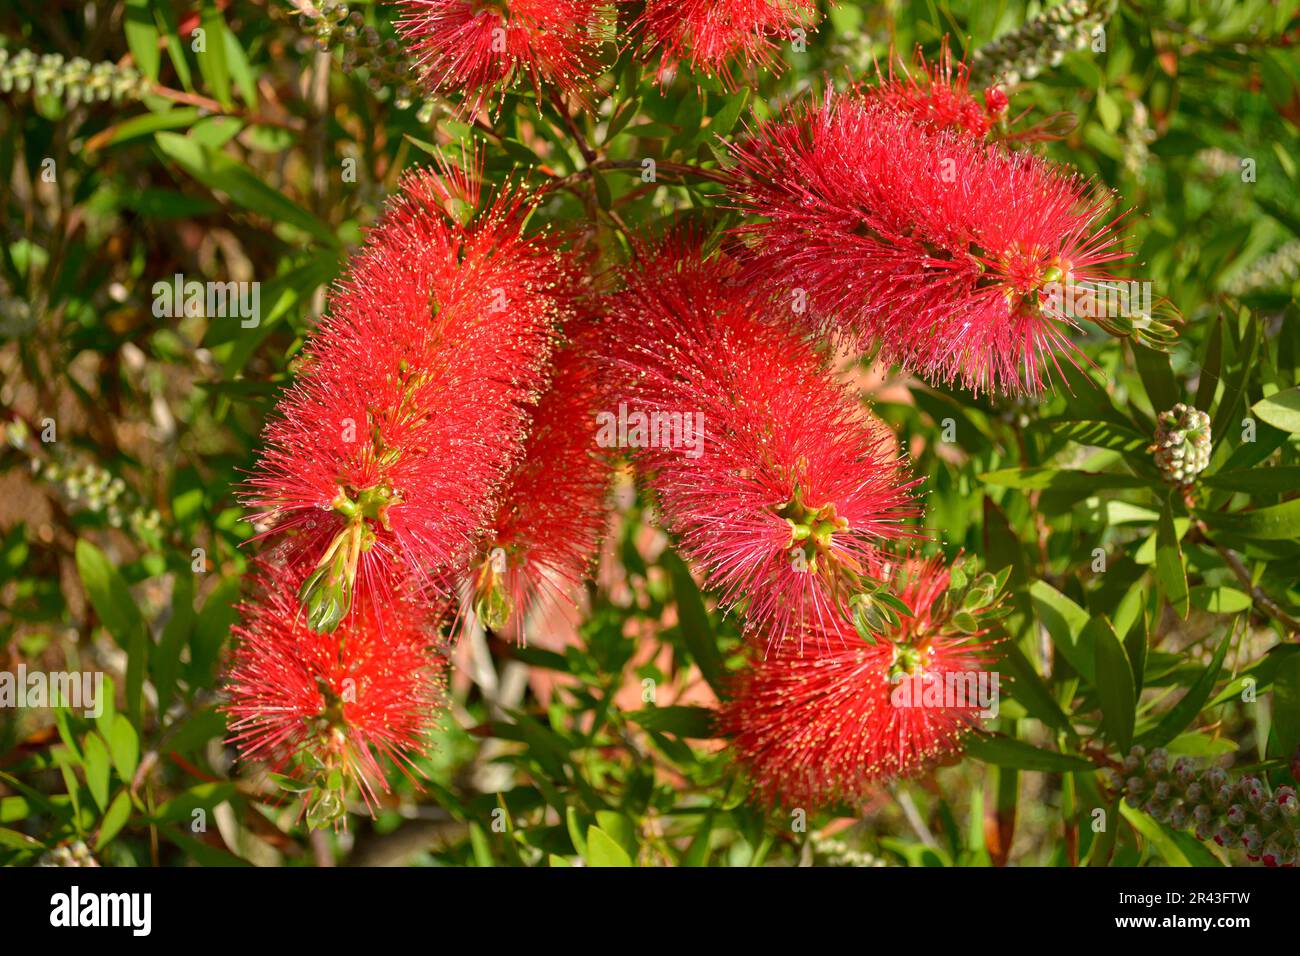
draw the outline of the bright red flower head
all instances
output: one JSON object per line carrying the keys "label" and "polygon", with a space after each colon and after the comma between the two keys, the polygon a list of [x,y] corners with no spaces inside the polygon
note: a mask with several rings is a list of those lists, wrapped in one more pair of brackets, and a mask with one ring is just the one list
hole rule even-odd
{"label": "bright red flower head", "polygon": [[[915,614],[869,643],[850,627],[841,624],[831,639],[791,642],[766,660],[755,659],[737,680],[736,695],[724,703],[719,722],[759,796],[768,801],[808,809],[863,802],[882,782],[916,775],[960,753],[963,736],[978,723],[980,712],[996,710],[999,682],[990,670],[982,622],[966,633],[952,623],[961,598],[947,597],[951,575],[938,561],[908,561],[897,575],[897,595]],[[988,608],[971,616],[982,619]]]}
{"label": "bright red flower head", "polygon": [[937,129],[889,106],[865,102],[859,94],[828,94],[823,104],[804,107],[761,128],[750,142],[737,146],[736,195],[742,209],[763,219],[740,230],[754,243],[749,277],[770,287],[806,294],[809,316],[821,332],[838,331],[861,347],[879,343],[883,356],[933,381],[956,382],[976,391],[1039,393],[1063,352],[1069,362],[1075,347],[1066,333],[1085,314],[1086,290],[1115,285],[1108,266],[1127,257],[1111,217],[1112,200],[1085,181],[1025,152],[1010,153],[958,130]]}
{"label": "bright red flower head", "polygon": [[440,96],[463,94],[461,112],[473,113],[502,98],[507,90],[522,80],[532,86],[539,97],[544,88],[585,97],[599,71],[598,47],[613,33],[613,3],[596,0],[399,0],[402,16],[395,25],[430,92]]}
{"label": "bright red flower head", "polygon": [[661,82],[671,78],[680,62],[688,62],[694,71],[718,77],[729,87],[736,87],[736,72],[749,73],[755,67],[779,71],[780,63],[776,53],[776,38],[791,36],[794,30],[809,28],[818,16],[814,0],[647,0],[644,12],[638,22],[645,35],[644,53],[647,57],[659,50],[663,61],[657,73]]}
{"label": "bright red flower head", "polygon": [[566,342],[556,353],[551,383],[536,407],[522,457],[501,489],[497,510],[472,566],[462,574],[461,590],[483,625],[499,630],[512,620],[517,639],[523,640],[525,620],[539,601],[573,602],[573,594],[590,572],[605,524],[605,502],[612,472],[611,453],[598,448],[595,441],[596,417],[607,401],[600,330],[584,303],[580,316],[565,327]]}
{"label": "bright red flower head", "polygon": [[521,234],[527,203],[508,191],[483,206],[469,177],[420,172],[408,176],[332,298],[330,313],[308,343],[297,381],[283,396],[266,430],[265,448],[245,496],[271,535],[287,534],[294,556],[308,558],[318,568],[305,584],[303,598],[311,625],[326,630],[336,627],[356,601],[384,599],[412,576],[421,584],[466,559],[494,508],[493,493],[520,450],[530,405],[544,384],[554,326],[568,305],[555,293],[561,279],[552,244]]}
{"label": "bright red flower head", "polygon": [[409,775],[416,756],[426,753],[426,739],[443,704],[442,692],[445,657],[438,644],[437,613],[419,600],[401,600],[370,606],[350,616],[345,626],[327,635],[309,629],[296,599],[296,589],[309,567],[257,562],[252,599],[241,606],[242,622],[232,630],[238,642],[226,680],[231,738],[244,760],[261,762],[302,782],[309,822],[316,826],[341,819],[345,784],[355,782],[368,806],[375,806],[377,792],[389,789],[380,762],[385,757]]}
{"label": "bright red flower head", "polygon": [[991,86],[981,102],[969,91],[969,69],[964,62],[954,62],[945,37],[937,62],[928,65],[918,46],[912,68],[891,56],[887,75],[882,75],[877,67],[877,84],[861,88],[865,101],[884,104],[940,129],[964,129],[979,138],[985,137],[996,124],[1008,106],[1007,96],[999,89]]}
{"label": "bright red flower head", "polygon": [[739,282],[734,264],[721,257],[704,262],[697,242],[679,237],[657,250],[646,250],[611,305],[613,358],[623,380],[597,438],[601,444],[629,448],[646,467],[667,524],[726,607],[745,601],[746,622],[775,642],[787,629],[840,616],[853,593],[872,573],[880,543],[908,536],[904,521],[915,513],[909,483],[888,429],[864,411],[859,400],[833,379],[825,361],[774,305]]}

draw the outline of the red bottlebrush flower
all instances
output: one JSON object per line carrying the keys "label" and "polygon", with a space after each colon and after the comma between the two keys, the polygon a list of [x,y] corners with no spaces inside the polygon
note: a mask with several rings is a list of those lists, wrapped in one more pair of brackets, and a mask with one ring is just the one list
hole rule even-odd
{"label": "red bottlebrush flower", "polygon": [[882,75],[877,67],[878,84],[861,90],[864,100],[886,105],[909,115],[918,121],[932,124],[936,128],[964,129],[979,138],[984,138],[996,124],[1008,106],[1008,98],[999,88],[991,87],[987,90],[982,105],[969,90],[969,70],[965,63],[953,61],[951,52],[945,37],[937,62],[928,65],[918,46],[913,70],[891,56],[887,75]]}
{"label": "red bottlebrush flower", "polygon": [[738,159],[735,193],[743,209],[764,219],[741,229],[753,242],[750,278],[807,295],[808,315],[821,332],[838,331],[860,346],[878,342],[885,357],[934,381],[958,382],[977,392],[1036,393],[1074,347],[1066,333],[1079,316],[1074,292],[1116,281],[1106,267],[1127,257],[1110,217],[1111,200],[1082,179],[1027,153],[1010,153],[956,130],[938,130],[886,105],[865,103],[857,94],[828,94],[825,101],[762,127],[750,143],[732,148]]}
{"label": "red bottlebrush flower", "polygon": [[481,623],[498,631],[513,619],[516,637],[522,642],[524,621],[539,600],[572,601],[572,592],[583,582],[596,555],[605,521],[605,502],[612,471],[610,455],[598,449],[594,441],[596,413],[605,405],[599,328],[585,313],[565,328],[569,341],[557,351],[551,384],[538,403],[522,456],[499,495],[500,503],[472,568],[465,574],[462,589]]}
{"label": "red bottlebrush flower", "polygon": [[422,171],[408,176],[334,294],[330,313],[308,343],[297,383],[286,392],[265,432],[265,448],[245,496],[271,535],[288,534],[294,557],[308,557],[317,567],[302,588],[309,624],[325,631],[337,626],[357,600],[383,599],[410,576],[423,584],[466,559],[496,505],[492,495],[520,450],[530,404],[544,385],[554,324],[567,305],[554,293],[559,281],[558,257],[549,242],[524,237],[520,229],[529,207],[518,194],[504,193],[484,209],[468,175]]}
{"label": "red bottlebrush flower", "polygon": [[907,561],[897,575],[897,597],[914,612],[870,643],[843,624],[830,639],[791,643],[766,660],[754,660],[737,679],[736,694],[724,704],[718,721],[761,798],[791,807],[818,808],[838,803],[861,804],[882,781],[914,776],[960,753],[962,737],[977,724],[981,711],[995,709],[1000,685],[997,673],[987,671],[989,643],[981,620],[991,604],[971,614],[967,633],[953,625],[962,596],[949,594],[950,574],[939,562]]}
{"label": "red bottlebrush flower", "polygon": [[755,66],[770,70],[780,70],[773,38],[811,26],[817,15],[817,5],[811,0],[647,0],[644,11],[638,22],[645,35],[644,55],[648,57],[656,50],[661,51],[662,63],[657,74],[661,83],[671,78],[680,62],[687,61],[693,70],[720,78],[727,87],[736,87],[736,65],[744,72]]}
{"label": "red bottlebrush flower", "polygon": [[915,514],[908,480],[887,429],[863,410],[858,399],[832,378],[825,359],[765,300],[739,283],[734,264],[721,258],[705,262],[695,241],[678,239],[641,256],[642,267],[627,274],[627,287],[611,304],[613,358],[623,380],[616,389],[618,405],[605,413],[597,442],[632,449],[647,467],[668,528],[679,535],[682,550],[702,571],[726,608],[745,599],[748,624],[777,640],[790,628],[842,615],[851,594],[873,573],[879,543],[908,536],[903,520]]}
{"label": "red bottlebrush flower", "polygon": [[389,789],[379,760],[386,757],[410,776],[415,756],[426,753],[425,739],[441,706],[445,657],[437,643],[436,612],[419,600],[399,600],[369,605],[350,616],[346,626],[327,635],[308,628],[294,591],[310,568],[259,561],[256,566],[253,599],[241,606],[242,623],[231,630],[239,641],[226,679],[231,738],[245,761],[258,760],[303,782],[308,820],[314,827],[341,819],[345,784],[355,782],[368,806],[375,806],[377,792]]}
{"label": "red bottlebrush flower", "polygon": [[613,4],[596,0],[398,0],[403,17],[396,22],[397,32],[403,37],[429,91],[435,95],[464,94],[461,111],[472,114],[501,97],[520,80],[530,83],[539,96],[547,86],[562,94],[585,95],[599,69],[598,46],[613,35]]}

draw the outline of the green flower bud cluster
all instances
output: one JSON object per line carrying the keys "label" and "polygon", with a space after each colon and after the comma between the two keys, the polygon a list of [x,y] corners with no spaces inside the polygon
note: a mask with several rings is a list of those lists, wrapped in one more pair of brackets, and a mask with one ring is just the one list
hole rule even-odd
{"label": "green flower bud cluster", "polygon": [[1186,756],[1174,760],[1160,747],[1149,752],[1135,745],[1123,761],[1123,773],[1115,773],[1114,785],[1123,792],[1127,804],[1176,829],[1194,831],[1198,839],[1213,842],[1227,849],[1240,849],[1252,860],[1271,866],[1300,864],[1300,798],[1292,786],[1281,786],[1272,791],[1262,779],[1248,774],[1234,780],[1221,768],[1200,769]]}
{"label": "green flower bud cluster", "polygon": [[1155,463],[1165,480],[1180,487],[1187,487],[1193,484],[1198,476],[1208,465],[1211,452],[1211,431],[1209,415],[1202,411],[1178,402],[1172,409],[1158,415],[1155,442],[1147,450],[1154,454]]}
{"label": "green flower bud cluster", "polygon": [[983,86],[995,81],[1015,85],[1023,79],[1032,79],[1043,71],[1058,66],[1066,53],[1087,47],[1091,41],[1091,33],[1109,18],[1114,4],[1111,0],[1068,0],[1047,10],[1017,30],[1000,37],[975,51],[971,58],[972,86]]}
{"label": "green flower bud cluster", "polygon": [[68,60],[60,54],[38,55],[29,50],[20,50],[14,53],[0,48],[0,92],[61,97],[69,108],[85,103],[141,99],[152,87],[151,82],[134,68],[105,61],[93,64],[80,56]]}
{"label": "green flower bud cluster", "polygon": [[111,527],[130,530],[137,537],[157,538],[161,532],[161,517],[157,509],[145,508],[139,498],[128,489],[124,480],[93,462],[69,464],[65,462],[33,459],[32,468],[35,475],[56,486],[64,499],[72,508],[102,513]]}
{"label": "green flower bud cluster", "polygon": [[812,851],[820,865],[846,867],[886,867],[888,863],[867,851],[855,849],[845,842],[837,839],[812,837],[811,841]]}
{"label": "green flower bud cluster", "polygon": [[382,40],[376,28],[366,25],[362,12],[349,10],[347,4],[336,0],[322,0],[314,6],[305,4],[299,8],[299,27],[321,51],[341,50],[343,70],[350,72],[360,69],[367,72],[369,89],[377,93],[386,88],[394,90],[394,105],[402,111],[418,105],[417,119],[422,123],[428,123],[433,118],[434,102],[422,99],[414,85],[417,73],[414,66],[402,56],[400,46],[392,39]]}
{"label": "green flower bud cluster", "polygon": [[1263,257],[1242,272],[1230,279],[1225,285],[1224,291],[1233,296],[1241,296],[1254,292],[1271,291],[1284,289],[1300,275],[1300,240],[1292,240],[1271,253]]}
{"label": "green flower bud cluster", "polygon": [[59,845],[41,856],[35,865],[39,867],[100,867],[88,846],[81,839],[73,842]]}
{"label": "green flower bud cluster", "polygon": [[[964,558],[958,558],[950,567],[948,587],[927,611],[930,622],[951,632],[972,635],[988,627],[991,622],[1006,616],[1012,610],[1003,604],[1003,591],[1010,572],[1009,566],[996,574],[988,572],[968,573]],[[914,617],[913,609],[890,592],[888,583],[864,580],[862,588],[849,601],[855,628],[864,641],[874,645],[881,638],[899,643],[910,639],[902,619]],[[899,648],[895,662],[910,673],[910,648]]]}

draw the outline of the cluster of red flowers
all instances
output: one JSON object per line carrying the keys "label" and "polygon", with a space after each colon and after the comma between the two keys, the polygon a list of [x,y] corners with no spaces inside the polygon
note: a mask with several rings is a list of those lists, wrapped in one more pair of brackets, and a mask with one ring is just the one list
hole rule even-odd
{"label": "cluster of red flowers", "polygon": [[[356,778],[369,802],[384,783],[376,754],[409,764],[436,707],[444,655],[438,631],[474,619],[494,629],[521,624],[534,602],[569,592],[587,575],[602,528],[611,447],[627,451],[654,492],[664,524],[724,608],[738,612],[753,650],[720,719],[761,795],[802,806],[861,800],[882,780],[919,773],[954,754],[988,701],[926,696],[982,673],[999,582],[907,556],[919,507],[893,436],[836,377],[824,338],[870,347],[924,376],[993,392],[1037,391],[1070,344],[1052,287],[1105,280],[1123,254],[1108,221],[1109,202],[1080,179],[995,140],[1008,101],[994,88],[979,103],[945,45],[936,64],[889,70],[877,83],[793,107],[734,146],[733,202],[755,217],[714,253],[690,230],[638,247],[614,294],[594,294],[587,261],[523,227],[536,201],[509,187],[485,198],[474,175],[449,168],[409,175],[340,287],[266,433],[266,448],[246,494],[273,549],[259,566],[230,680],[234,738],[243,752],[309,781],[312,819],[328,819],[341,808],[341,782]],[[436,89],[464,87],[475,110],[518,77],[574,94],[594,72],[593,45],[610,5],[583,2],[404,0],[403,30]],[[812,16],[811,2],[649,0],[640,25],[666,59],[727,76],[734,57],[765,63],[772,36]],[[897,689],[914,684],[923,705],[899,705]]]}
{"label": "cluster of red flowers", "polygon": [[[402,15],[395,25],[429,93],[443,98],[458,93],[452,109],[464,115],[499,106],[507,92],[522,82],[538,96],[571,96],[588,106],[601,68],[599,46],[617,38],[620,0],[397,0]],[[684,62],[701,74],[719,78],[727,87],[736,87],[739,70],[780,68],[775,46],[779,38],[795,39],[814,24],[818,13],[815,0],[648,0],[627,33],[639,41],[639,55],[647,61],[658,55],[657,77],[660,82],[670,81]]]}
{"label": "cluster of red flowers", "polygon": [[737,64],[777,71],[781,63],[775,54],[777,38],[794,38],[798,30],[806,30],[815,22],[818,12],[815,0],[647,0],[638,25],[643,29],[646,40],[646,53],[661,52],[661,60],[657,75],[661,82],[670,79],[682,62],[688,62],[693,70],[720,78],[727,87],[735,87],[737,80]]}
{"label": "cluster of red flowers", "polygon": [[396,25],[430,92],[441,96],[457,91],[466,94],[460,110],[472,114],[502,97],[519,79],[528,82],[539,95],[544,88],[585,99],[599,70],[598,47],[612,32],[613,4],[596,0],[398,0],[402,15]]}
{"label": "cluster of red flowers", "polygon": [[[359,780],[365,793],[381,782],[371,750],[401,758],[417,752],[434,716],[430,672],[440,668],[439,625],[455,603],[454,582],[474,578],[486,551],[491,569],[498,549],[510,569],[504,591],[494,582],[488,592],[524,608],[543,585],[555,590],[579,577],[595,549],[607,469],[592,453],[590,414],[597,401],[590,319],[578,311],[587,293],[577,263],[553,240],[522,231],[534,201],[508,187],[489,199],[482,194],[476,173],[445,167],[408,176],[332,298],[330,312],[306,347],[297,381],[285,394],[266,430],[264,452],[245,493],[265,537],[275,542],[244,612],[243,641],[229,679],[236,742],[243,753],[321,783],[314,792],[337,791],[330,774]],[[338,684],[350,678],[355,699],[341,697]]]}

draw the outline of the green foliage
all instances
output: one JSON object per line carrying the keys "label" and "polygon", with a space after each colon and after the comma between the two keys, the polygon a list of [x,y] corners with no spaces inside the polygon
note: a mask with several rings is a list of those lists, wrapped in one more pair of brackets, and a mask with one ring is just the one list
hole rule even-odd
{"label": "green foliage", "polygon": [[[884,862],[900,865],[1217,865],[1245,860],[1124,802],[1109,775],[1134,744],[1258,774],[1271,789],[1294,784],[1300,740],[1300,305],[1300,170],[1300,62],[1294,54],[1297,3],[1248,0],[1077,3],[1088,34],[1046,44],[1037,2],[838,3],[801,53],[780,49],[787,69],[735,92],[684,76],[661,88],[628,50],[614,51],[596,110],[567,117],[517,91],[491,123],[465,124],[391,81],[408,67],[381,42],[392,35],[386,7],[353,5],[374,33],[358,40],[277,0],[198,4],[203,50],[169,1],[126,0],[92,26],[81,6],[1,12],[0,87],[0,363],[6,437],[0,471],[0,646],[6,669],[107,673],[100,713],[50,706],[0,708],[0,863],[62,862],[91,855],[106,864],[305,865],[324,852],[368,862],[481,865],[739,865]],[[1142,273],[1184,319],[1168,352],[1079,329],[1087,363],[1065,367],[1041,401],[1005,401],[889,377],[870,397],[925,481],[927,521],[944,556],[975,555],[1003,590],[1002,710],[959,764],[900,788],[917,812],[891,800],[807,817],[753,803],[713,726],[712,707],[743,658],[738,630],[653,527],[631,484],[576,643],[483,647],[420,768],[424,789],[400,775],[372,821],[349,794],[351,838],[309,842],[307,823],[337,820],[333,804],[302,820],[277,779],[234,769],[218,690],[252,529],[234,499],[266,415],[345,260],[403,171],[437,152],[482,151],[491,181],[513,177],[553,186],[532,225],[590,230],[607,267],[633,255],[627,231],[697,221],[717,245],[735,216],[720,201],[721,136],[738,135],[798,91],[872,72],[871,61],[919,44],[932,54],[944,35],[987,78],[1017,70],[1011,113],[1078,118],[1063,138],[1032,146],[1116,190]],[[158,312],[156,285],[174,277],[260,282],[260,321]],[[1159,416],[1182,402],[1210,420],[1209,464],[1191,485],[1167,483],[1151,454]],[[878,624],[906,611],[886,593],[861,610]],[[855,823],[832,841],[826,826],[843,815]],[[433,823],[428,838],[402,840],[401,831]]]}

